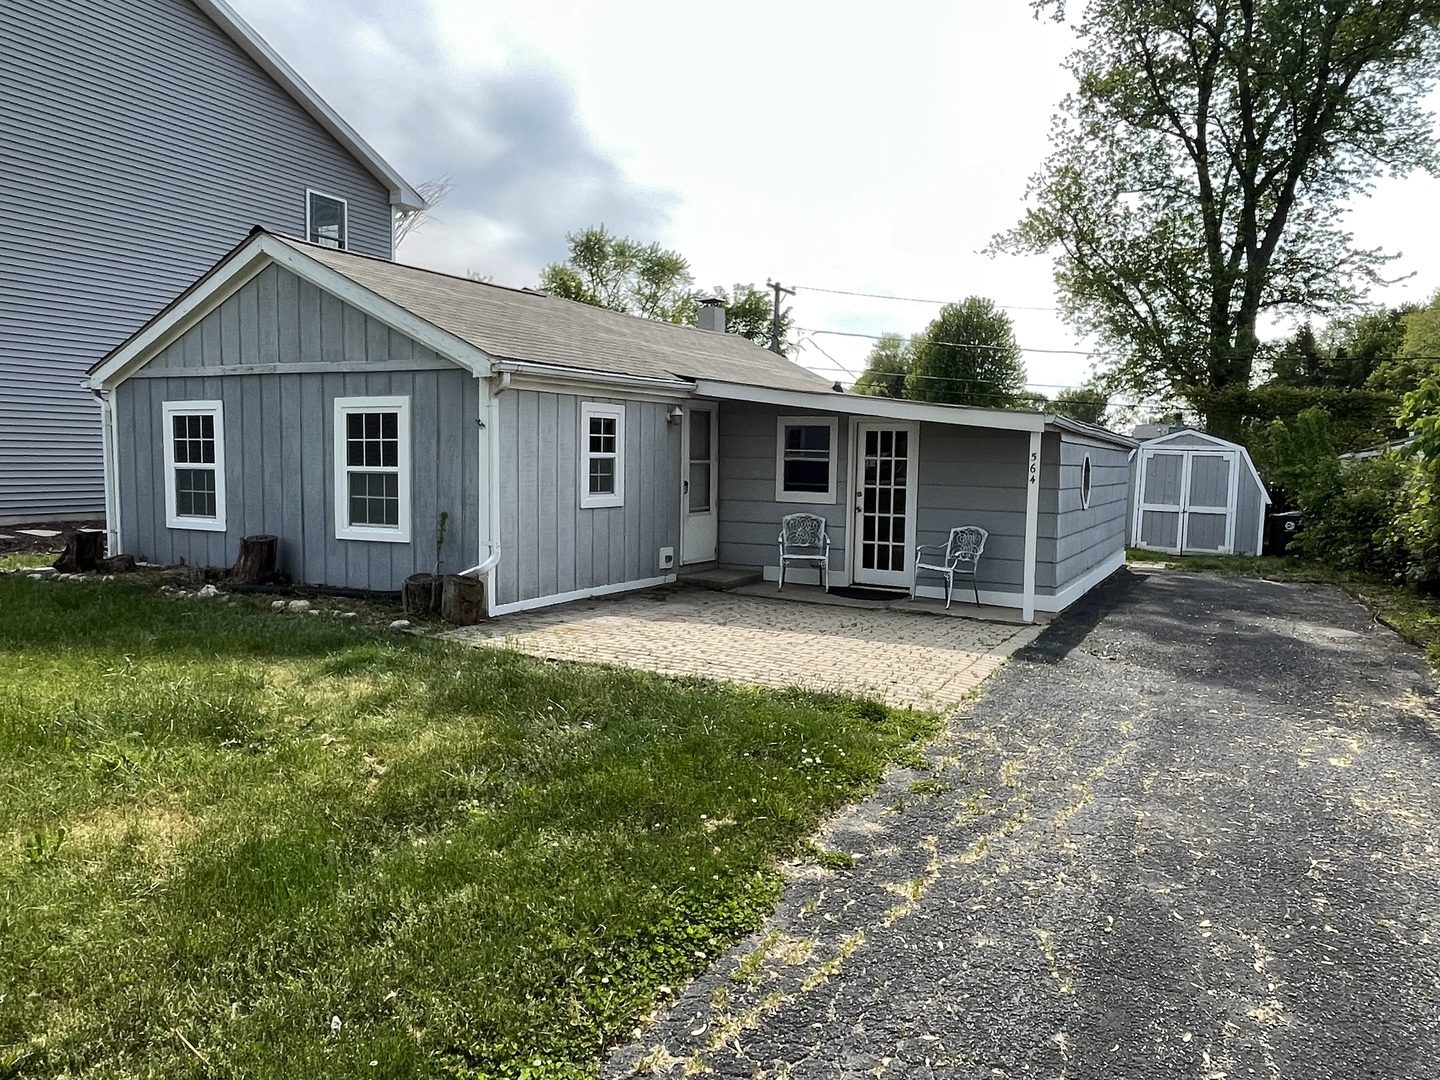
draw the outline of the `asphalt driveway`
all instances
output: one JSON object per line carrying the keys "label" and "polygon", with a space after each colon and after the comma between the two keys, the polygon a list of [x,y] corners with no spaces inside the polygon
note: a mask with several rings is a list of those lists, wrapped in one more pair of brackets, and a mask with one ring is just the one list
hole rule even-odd
{"label": "asphalt driveway", "polygon": [[860,857],[850,872],[799,866],[771,925],[731,952],[605,1067],[606,1076],[705,1069],[720,1077],[1248,1077],[1440,1077],[1440,713],[1423,659],[1337,589],[1160,572],[1119,576],[1012,658],[931,754],[933,770],[894,775],[876,797],[831,824],[826,843]]}

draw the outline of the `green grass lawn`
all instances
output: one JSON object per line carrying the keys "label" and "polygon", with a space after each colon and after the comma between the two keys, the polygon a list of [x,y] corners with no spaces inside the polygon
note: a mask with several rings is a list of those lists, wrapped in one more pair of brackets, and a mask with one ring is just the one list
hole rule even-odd
{"label": "green grass lawn", "polygon": [[1215,572],[1280,580],[1322,582],[1337,585],[1360,601],[1379,619],[1407,640],[1423,649],[1431,666],[1440,670],[1440,601],[1433,597],[1419,595],[1413,589],[1394,585],[1383,580],[1338,572],[1316,562],[1276,556],[1177,556],[1131,548],[1126,552],[1131,562],[1163,562],[1173,569],[1196,572]]}
{"label": "green grass lawn", "polygon": [[780,894],[775,858],[800,851],[824,814],[873,787],[888,764],[935,730],[934,718],[838,697],[765,691],[536,660],[389,633],[373,620],[272,613],[260,599],[165,599],[152,580],[41,582],[0,574],[0,1077],[591,1076],[605,1047],[627,1036],[635,1020],[766,915]]}

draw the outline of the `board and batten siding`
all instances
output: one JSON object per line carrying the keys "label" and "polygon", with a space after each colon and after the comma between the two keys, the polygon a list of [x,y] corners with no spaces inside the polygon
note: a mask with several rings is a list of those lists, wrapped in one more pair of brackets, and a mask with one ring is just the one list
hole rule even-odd
{"label": "board and batten siding", "polygon": [[[1048,583],[1036,585],[1040,594],[1054,594],[1079,581],[1102,564],[1124,554],[1128,530],[1128,508],[1130,504],[1130,470],[1129,449],[1066,432],[1045,434],[1041,455],[1055,464],[1045,471],[1054,481],[1042,475],[1042,506],[1052,499],[1056,509],[1047,534],[1045,517],[1042,513],[1041,551],[1046,553],[1053,572]],[[1083,461],[1088,454],[1091,461],[1091,494],[1088,508],[1082,504]]]}
{"label": "board and batten siding", "polygon": [[[720,405],[718,420],[718,563],[725,566],[757,569],[774,568],[778,573],[779,559],[778,539],[782,517],[794,513],[809,513],[824,517],[830,541],[830,569],[833,581],[840,580],[846,566],[848,527],[852,502],[849,492],[849,419],[847,415],[724,400]],[[835,503],[777,502],[776,487],[778,417],[801,416],[837,420],[837,442],[832,454],[832,468],[836,470]],[[813,571],[795,567],[787,571],[787,580],[813,580]]]}
{"label": "board and batten siding", "polygon": [[87,368],[140,327],[258,225],[303,237],[306,187],[347,199],[350,248],[388,258],[391,253],[391,210],[386,189],[189,0],[117,0],[101,5],[74,0],[6,0],[0,60],[0,150],[8,207],[6,240],[0,255],[0,522],[101,513],[105,505],[98,405],[80,383]]}
{"label": "board and batten siding", "polygon": [[[242,536],[265,533],[279,536],[278,569],[296,582],[392,591],[410,574],[435,570],[438,513],[449,513],[440,557],[450,573],[476,564],[479,544],[479,387],[469,372],[281,268],[270,266],[194,325],[115,390],[118,496],[123,550],[149,562],[215,567],[232,565]],[[337,539],[334,512],[334,398],[394,395],[410,397],[412,540],[407,544]],[[166,527],[163,402],[218,399],[223,403],[227,527],[224,533]]]}
{"label": "board and batten siding", "polygon": [[[680,496],[680,424],[667,424],[668,403],[617,397],[568,394],[513,388],[498,395],[499,425],[495,446],[499,478],[499,538],[502,555],[493,575],[496,606],[652,580],[675,572],[660,565],[660,548],[672,548],[678,560]],[[624,504],[616,507],[581,508],[581,407],[584,402],[624,405]]]}

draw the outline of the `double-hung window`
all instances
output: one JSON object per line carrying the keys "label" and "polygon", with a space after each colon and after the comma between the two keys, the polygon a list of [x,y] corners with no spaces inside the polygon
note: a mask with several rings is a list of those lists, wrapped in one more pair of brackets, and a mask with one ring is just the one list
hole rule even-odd
{"label": "double-hung window", "polygon": [[163,402],[162,408],[166,489],[166,523],[168,528],[224,531],[226,526],[223,406],[219,400]]}
{"label": "double-hung window", "polygon": [[411,477],[410,406],[409,396],[336,398],[334,408],[335,506],[337,538],[408,543],[411,537],[410,491]]}
{"label": "double-hung window", "polygon": [[348,205],[346,200],[311,190],[306,191],[306,231],[308,240],[312,243],[338,249],[348,249]]}
{"label": "double-hung window", "polygon": [[778,502],[834,503],[836,499],[836,473],[837,419],[833,417],[782,417],[777,422],[776,496]]}
{"label": "double-hung window", "polygon": [[580,507],[585,508],[614,507],[624,504],[625,406],[614,404],[585,402],[581,404],[579,439],[580,449]]}

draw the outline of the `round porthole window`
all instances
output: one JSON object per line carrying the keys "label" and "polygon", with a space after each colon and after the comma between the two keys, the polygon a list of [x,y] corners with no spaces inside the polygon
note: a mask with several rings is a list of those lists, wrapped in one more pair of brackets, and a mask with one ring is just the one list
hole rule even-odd
{"label": "round porthole window", "polygon": [[1088,509],[1091,500],[1092,480],[1092,465],[1090,456],[1087,452],[1083,460],[1080,487],[1080,493],[1082,508]]}

